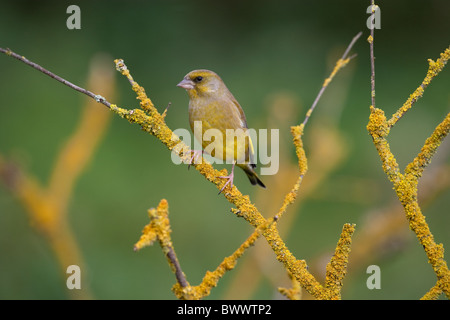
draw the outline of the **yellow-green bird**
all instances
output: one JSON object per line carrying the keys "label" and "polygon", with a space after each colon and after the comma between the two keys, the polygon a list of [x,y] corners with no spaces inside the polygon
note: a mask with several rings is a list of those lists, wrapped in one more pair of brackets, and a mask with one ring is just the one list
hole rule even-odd
{"label": "yellow-green bird", "polygon": [[[239,104],[220,77],[215,72],[203,69],[189,72],[177,86],[186,89],[190,99],[189,104],[189,120],[192,131],[196,134],[196,139],[202,142],[203,149],[207,148],[211,156],[224,161],[229,160],[233,160],[233,166],[230,175],[221,177],[229,179],[219,193],[229,184],[231,189],[233,185],[234,171],[235,164],[243,169],[250,181],[252,185],[259,185],[264,188],[266,187],[255,172],[254,155],[254,148],[250,137],[248,134],[248,128],[244,112]],[[211,136],[209,129],[216,129],[222,134],[223,140],[211,138],[212,141],[204,137]],[[201,133],[193,129],[196,122],[202,126],[201,137],[198,135]]]}

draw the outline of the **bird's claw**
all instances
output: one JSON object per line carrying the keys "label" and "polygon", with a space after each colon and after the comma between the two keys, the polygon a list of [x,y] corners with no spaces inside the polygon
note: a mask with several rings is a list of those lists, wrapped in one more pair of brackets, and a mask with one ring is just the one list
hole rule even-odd
{"label": "bird's claw", "polygon": [[227,185],[230,185],[230,190],[233,186],[233,181],[234,175],[232,172],[230,175],[226,176],[219,176],[219,178],[221,178],[228,179],[228,180],[225,184],[221,189],[218,194],[221,194],[224,189],[225,189]]}
{"label": "bird's claw", "polygon": [[191,165],[195,163],[196,164],[198,163],[197,160],[198,157],[203,154],[203,150],[190,150],[190,151],[192,154],[192,156],[188,163],[188,170],[189,170]]}
{"label": "bird's claw", "polygon": [[234,172],[234,168],[235,164],[234,163],[231,172],[228,176],[219,176],[219,178],[221,178],[228,179],[228,180],[225,184],[221,189],[218,194],[222,193],[222,191],[227,187],[225,186],[230,185],[230,189],[234,188],[233,187]]}

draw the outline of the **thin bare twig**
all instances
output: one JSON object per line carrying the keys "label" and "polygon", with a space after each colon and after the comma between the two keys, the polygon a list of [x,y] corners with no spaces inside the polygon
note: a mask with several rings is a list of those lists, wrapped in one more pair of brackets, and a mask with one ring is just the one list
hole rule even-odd
{"label": "thin bare twig", "polygon": [[43,73],[56,80],[69,87],[90,97],[96,101],[104,105],[109,108],[111,104],[105,98],[100,95],[95,94],[90,91],[80,87],[68,81],[57,75],[37,64],[29,60],[23,56],[17,54],[7,48],[7,49],[0,48],[0,52],[5,53],[5,54],[14,58],[26,64]]}
{"label": "thin bare twig", "polygon": [[332,79],[339,69],[346,65],[350,60],[356,56],[357,55],[353,55],[348,58],[347,57],[348,54],[353,46],[362,34],[362,32],[359,32],[352,40],[341,58],[336,64],[335,68],[331,74],[324,82],[310,109],[308,110],[305,118],[302,124],[304,126],[305,126],[309,119],[311,114],[315,108],[323,93]]}
{"label": "thin bare twig", "polygon": [[[247,241],[233,254],[237,257],[241,255],[241,249],[245,249],[261,235],[266,239],[276,256],[277,260],[281,262],[300,284],[304,288],[315,297],[321,299],[339,298],[336,292],[322,286],[308,270],[305,260],[298,260],[286,246],[280,236],[275,223],[280,217],[285,208],[271,220],[264,218],[259,211],[250,201],[249,196],[243,196],[235,186],[229,193],[225,194],[226,199],[236,206],[235,213],[242,217],[259,231],[252,234],[251,241]],[[184,145],[178,139],[174,139],[173,133],[164,122],[164,118],[156,109],[151,101],[145,93],[145,90],[134,81],[122,60],[116,59],[116,69],[126,76],[132,85],[133,90],[137,93],[141,108],[130,110],[120,108],[106,101],[103,97],[96,95],[89,91],[76,86],[36,64],[14,53],[10,50],[1,49],[2,52],[27,64],[66,85],[80,92],[85,94],[108,107],[113,111],[130,122],[138,124],[147,132],[155,136],[170,150],[174,150],[179,145]],[[182,287],[186,285],[186,291],[190,288],[178,263],[169,236],[170,228],[166,214],[163,222],[167,225],[157,227],[151,222],[147,227],[139,242],[135,246],[135,250],[150,244],[158,239],[168,260],[176,275],[178,284]],[[301,138],[304,127],[324,90],[337,72],[348,63],[353,56],[345,58],[352,46],[361,34],[359,33],[351,42],[344,55],[345,60],[340,59],[329,77],[325,80],[321,91],[308,112],[304,121],[300,126],[292,127],[295,145],[298,152],[301,147]],[[214,184],[219,188],[223,187],[223,179],[218,178],[221,174],[206,162],[194,166],[206,179]],[[286,204],[294,201],[303,174],[301,174],[298,182],[285,200]],[[301,173],[305,170],[303,155],[300,154],[299,161]],[[167,211],[167,201],[162,201],[159,206],[161,211]],[[225,270],[230,270],[229,259],[224,259]],[[154,210],[150,210],[152,221],[156,219]],[[215,273],[208,273],[206,281],[211,277]],[[186,292],[187,296],[191,296],[191,292]],[[178,150],[177,154],[183,156]],[[199,291],[205,288],[201,286]]]}
{"label": "thin bare twig", "polygon": [[181,268],[181,266],[174,251],[173,247],[169,247],[168,251],[166,255],[168,259],[170,259],[171,262],[175,269],[175,276],[177,280],[181,287],[188,287],[189,283],[187,282],[186,277]]}
{"label": "thin bare twig", "polygon": [[[374,46],[374,27],[373,25],[370,32],[370,36],[368,40],[369,41],[370,53],[371,73],[371,104],[375,109],[375,67]],[[374,0],[372,0],[372,12],[373,14],[376,9]]]}

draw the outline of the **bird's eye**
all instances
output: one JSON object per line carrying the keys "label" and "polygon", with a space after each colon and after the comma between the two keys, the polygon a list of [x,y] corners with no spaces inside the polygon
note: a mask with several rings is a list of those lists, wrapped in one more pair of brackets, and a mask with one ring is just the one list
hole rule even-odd
{"label": "bird's eye", "polygon": [[204,79],[203,78],[202,76],[198,76],[193,80],[196,82],[200,82]]}

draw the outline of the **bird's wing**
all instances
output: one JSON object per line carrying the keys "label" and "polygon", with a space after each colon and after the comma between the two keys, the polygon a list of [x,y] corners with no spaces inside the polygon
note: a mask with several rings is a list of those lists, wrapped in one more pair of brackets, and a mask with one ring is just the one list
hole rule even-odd
{"label": "bird's wing", "polygon": [[[234,106],[233,111],[237,113],[238,113],[238,117],[241,123],[240,127],[244,129],[248,129],[248,124],[247,126],[246,118],[244,112],[242,108],[238,102],[230,92],[231,97],[231,101],[232,101]],[[246,138],[246,158],[251,164],[255,164],[254,157],[254,149],[252,140],[249,134],[248,137],[248,143]]]}
{"label": "bird's wing", "polygon": [[235,96],[231,96],[231,100],[236,108],[239,115],[239,119],[240,119],[242,123],[242,127],[244,128],[248,128],[245,115],[243,110],[240,105],[234,97]]}

